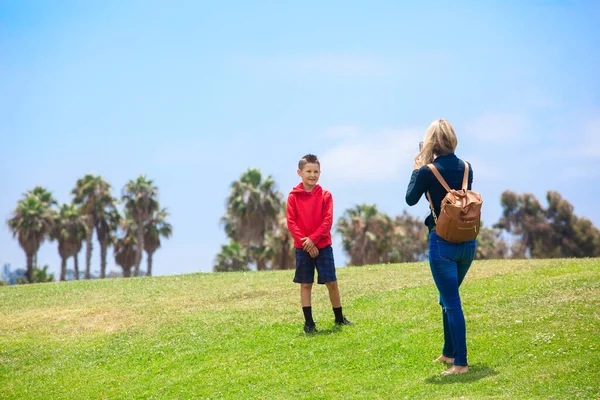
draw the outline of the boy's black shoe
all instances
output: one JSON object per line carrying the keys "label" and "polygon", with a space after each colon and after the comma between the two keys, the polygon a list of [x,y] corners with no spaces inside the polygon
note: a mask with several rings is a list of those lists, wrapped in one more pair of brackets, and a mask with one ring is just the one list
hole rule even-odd
{"label": "boy's black shoe", "polygon": [[315,324],[305,324],[304,327],[304,332],[307,333],[313,333],[317,332]]}
{"label": "boy's black shoe", "polygon": [[345,317],[344,316],[342,320],[336,320],[335,323],[337,325],[343,325],[350,326],[354,326],[355,324],[351,322]]}

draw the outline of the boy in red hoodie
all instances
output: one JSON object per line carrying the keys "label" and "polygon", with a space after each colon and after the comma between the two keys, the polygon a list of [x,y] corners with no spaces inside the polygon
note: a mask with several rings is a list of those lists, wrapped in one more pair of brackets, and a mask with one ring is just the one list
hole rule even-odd
{"label": "boy in red hoodie", "polygon": [[326,285],[335,316],[335,323],[339,325],[354,325],[343,316],[336,275],[332,247],[331,231],[333,216],[333,200],[330,192],[322,189],[317,183],[320,175],[320,163],[315,155],[309,154],[300,159],[297,172],[302,180],[289,194],[287,202],[287,224],[294,241],[296,256],[296,269],[295,276],[293,281],[301,285],[300,292],[303,312],[305,317],[304,332],[309,333],[317,332],[312,315],[311,300],[311,293],[314,280],[315,267],[318,273],[318,283]]}

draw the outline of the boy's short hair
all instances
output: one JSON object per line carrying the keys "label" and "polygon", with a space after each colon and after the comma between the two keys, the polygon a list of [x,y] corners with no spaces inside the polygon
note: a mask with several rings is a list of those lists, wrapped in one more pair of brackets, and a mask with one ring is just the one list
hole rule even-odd
{"label": "boy's short hair", "polygon": [[298,165],[298,169],[301,170],[309,163],[313,163],[319,165],[320,168],[320,163],[316,155],[311,154],[307,154],[299,160]]}

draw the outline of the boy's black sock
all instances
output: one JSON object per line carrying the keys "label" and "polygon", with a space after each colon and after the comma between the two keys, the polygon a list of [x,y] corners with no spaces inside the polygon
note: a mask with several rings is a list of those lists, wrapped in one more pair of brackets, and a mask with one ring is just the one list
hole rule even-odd
{"label": "boy's black sock", "polygon": [[339,323],[343,322],[344,317],[343,316],[342,309],[341,305],[340,307],[336,308],[334,306],[333,311],[335,315],[335,322],[339,322]]}
{"label": "boy's black sock", "polygon": [[315,323],[312,316],[312,307],[310,306],[304,307],[303,305],[302,309],[304,314],[305,320],[307,325],[315,325]]}

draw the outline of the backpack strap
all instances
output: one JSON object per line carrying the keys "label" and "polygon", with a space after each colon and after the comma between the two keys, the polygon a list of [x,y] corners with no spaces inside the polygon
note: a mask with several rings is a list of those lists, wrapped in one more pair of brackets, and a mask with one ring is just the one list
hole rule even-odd
{"label": "backpack strap", "polygon": [[[434,174],[437,179],[447,192],[451,192],[451,189],[438,170],[434,165],[433,163],[427,165],[433,174]],[[463,186],[464,184],[464,178],[463,180]],[[467,172],[467,177],[468,175],[468,170]]]}
{"label": "backpack strap", "polygon": [[[440,173],[434,165],[435,164],[428,164],[428,166],[437,179],[447,192],[448,192],[452,191]],[[463,161],[464,167],[464,173],[462,185],[462,189],[467,190],[468,184],[469,166],[467,162]]]}
{"label": "backpack strap", "polygon": [[430,193],[428,192],[426,192],[427,197],[429,201],[430,209],[434,219],[434,222],[437,226],[437,217],[435,213],[433,204],[431,198]]}
{"label": "backpack strap", "polygon": [[463,161],[464,165],[464,173],[462,185],[462,189],[466,191],[468,187],[468,182],[469,168],[469,164],[465,161]]}
{"label": "backpack strap", "polygon": [[[451,190],[447,183],[441,175],[440,173],[434,165],[435,164],[431,163],[427,165],[436,178],[448,193]],[[430,208],[434,219],[434,222],[437,226],[437,216],[434,210],[434,206],[429,192],[426,193],[426,194],[429,201]]]}

